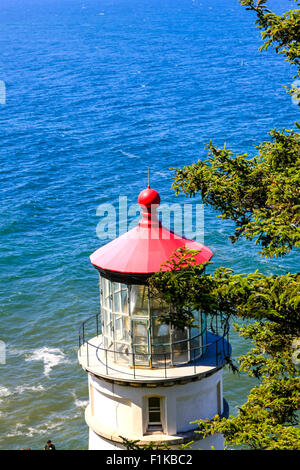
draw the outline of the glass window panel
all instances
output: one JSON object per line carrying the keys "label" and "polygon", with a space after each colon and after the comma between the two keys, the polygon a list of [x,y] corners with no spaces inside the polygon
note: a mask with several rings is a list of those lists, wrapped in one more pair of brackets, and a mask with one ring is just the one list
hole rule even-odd
{"label": "glass window panel", "polygon": [[202,323],[202,329],[203,333],[207,328],[207,325],[206,316],[203,312],[201,315]]}
{"label": "glass window panel", "polygon": [[123,313],[127,313],[128,309],[128,290],[126,286],[126,289],[123,289],[122,287],[121,296],[121,310]]}
{"label": "glass window panel", "polygon": [[149,409],[150,409],[154,407],[161,409],[160,408],[160,398],[158,397],[149,397]]}
{"label": "glass window panel", "polygon": [[105,279],[104,278],[103,287],[103,302],[105,307],[111,308],[111,299],[110,292],[111,294],[110,286],[111,282],[109,280]]}
{"label": "glass window panel", "polygon": [[121,308],[120,293],[121,292],[114,292],[113,296],[114,300],[114,308],[113,310],[117,312],[120,312]]}
{"label": "glass window panel", "polygon": [[130,298],[130,304],[131,314],[137,316],[148,316],[148,288],[147,286],[139,285],[132,285],[131,289]]}
{"label": "glass window panel", "polygon": [[129,341],[129,324],[128,317],[124,317],[123,315],[116,314],[114,319],[114,329],[115,341],[122,341],[128,343]]}
{"label": "glass window panel", "polygon": [[191,360],[193,360],[198,357],[201,354],[200,343],[201,336],[198,337],[190,341],[190,356]]}
{"label": "glass window panel", "polygon": [[146,321],[140,320],[134,320],[133,325],[133,333],[134,337],[133,340],[134,344],[143,344],[147,343],[147,335],[148,337],[147,325]]}
{"label": "glass window panel", "polygon": [[129,319],[130,318],[122,316],[123,326],[123,340],[127,343],[129,343],[130,339],[129,326]]}
{"label": "glass window panel", "polygon": [[152,340],[153,344],[161,344],[170,343],[170,329],[169,325],[161,323],[157,318],[153,318],[152,321]]}
{"label": "glass window panel", "polygon": [[149,397],[148,402],[148,418],[149,424],[155,424],[153,423],[160,424],[161,422],[161,399],[158,397]]}
{"label": "glass window panel", "polygon": [[107,280],[105,279],[103,279],[102,287],[103,291],[103,306],[108,306],[108,301],[107,284]]}
{"label": "glass window panel", "polygon": [[194,311],[193,314],[194,318],[194,322],[195,326],[191,327],[191,338],[195,337],[196,336],[201,335],[201,321],[199,317],[199,313],[198,311]]}
{"label": "glass window panel", "polygon": [[184,330],[178,329],[174,329],[173,339],[173,343],[174,342],[180,341],[187,340],[188,335],[188,331],[186,327]]}
{"label": "glass window panel", "polygon": [[112,309],[112,300],[111,289],[110,289],[108,297],[108,307],[111,311]]}
{"label": "glass window panel", "polygon": [[114,315],[114,327],[115,341],[117,341],[121,340],[122,336],[122,318],[118,315]]}
{"label": "glass window panel", "polygon": [[138,345],[134,345],[134,353],[136,354],[145,356],[144,359],[146,361],[147,361],[147,357],[146,357],[148,353],[148,349],[146,344],[136,344]]}
{"label": "glass window panel", "polygon": [[108,325],[110,324],[111,320],[111,312],[109,310],[105,310],[105,324]]}
{"label": "glass window panel", "polygon": [[122,343],[116,343],[115,350],[117,351],[115,359],[118,364],[129,364],[130,357],[128,347]]}
{"label": "glass window panel", "polygon": [[154,412],[156,411],[149,411],[149,423],[160,423],[160,411]]}
{"label": "glass window panel", "polygon": [[121,286],[120,283],[118,283],[114,282],[113,284],[114,292],[117,292],[121,290]]}
{"label": "glass window panel", "polygon": [[101,303],[103,303],[103,293],[104,285],[103,287],[104,282],[104,278],[102,278],[102,277],[99,273],[99,283],[100,295]]}
{"label": "glass window panel", "polygon": [[187,349],[183,349],[181,343],[180,343],[173,346],[173,363],[176,364],[180,364],[188,362],[189,358]]}
{"label": "glass window panel", "polygon": [[110,281],[107,279],[105,279],[106,288],[107,296],[109,296],[111,292],[111,281]]}
{"label": "glass window panel", "polygon": [[169,358],[171,349],[171,345],[169,344],[165,344],[167,345],[152,345],[152,354],[157,358],[161,356],[161,358],[165,356],[166,354],[166,358]]}
{"label": "glass window panel", "polygon": [[103,308],[101,312],[102,322],[103,322],[102,326],[103,330],[103,333],[106,334],[107,324],[107,313],[106,313],[107,311]]}

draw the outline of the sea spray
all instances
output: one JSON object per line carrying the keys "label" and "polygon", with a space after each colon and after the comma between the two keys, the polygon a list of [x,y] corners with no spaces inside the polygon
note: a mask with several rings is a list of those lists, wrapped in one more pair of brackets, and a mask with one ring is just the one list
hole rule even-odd
{"label": "sea spray", "polygon": [[48,377],[53,367],[57,366],[59,364],[65,363],[69,363],[69,361],[66,357],[64,353],[58,348],[53,348],[43,347],[35,350],[30,356],[25,359],[26,362],[33,361],[42,361],[44,364],[44,375]]}

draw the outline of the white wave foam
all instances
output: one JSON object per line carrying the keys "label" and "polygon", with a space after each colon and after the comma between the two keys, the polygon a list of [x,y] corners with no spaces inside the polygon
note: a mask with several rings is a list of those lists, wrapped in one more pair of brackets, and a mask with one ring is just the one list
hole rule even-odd
{"label": "white wave foam", "polygon": [[70,415],[63,417],[57,417],[53,423],[53,421],[41,423],[36,426],[28,426],[23,423],[18,423],[7,432],[6,435],[7,438],[11,438],[20,436],[27,437],[33,437],[37,435],[45,435],[49,436],[53,432],[60,430],[65,429],[66,425],[66,421],[72,421],[76,418],[80,417],[83,418],[81,412],[77,413]]}
{"label": "white wave foam", "polygon": [[19,429],[25,426],[21,423],[17,423],[15,426],[14,430],[12,430],[12,432],[6,434],[6,437],[14,437],[24,435],[24,433],[22,429]]}
{"label": "white wave foam", "polygon": [[89,402],[89,400],[83,400],[75,399],[75,401],[74,402],[77,407],[85,407],[83,408],[87,407],[87,406]]}
{"label": "white wave foam", "polygon": [[56,429],[54,430],[62,429],[64,424],[63,421],[58,421],[54,423],[45,423],[38,426],[36,428],[32,427],[28,427],[26,431],[26,436],[31,437],[32,437],[37,434],[39,435],[42,434],[49,434],[52,430]]}
{"label": "white wave foam", "polygon": [[41,385],[35,386],[21,385],[16,387],[16,392],[20,394],[21,394],[26,391],[37,392],[43,391],[46,389]]}
{"label": "white wave foam", "polygon": [[62,363],[67,363],[69,362],[66,358],[64,353],[58,348],[54,348],[42,347],[43,348],[36,349],[33,354],[25,359],[27,361],[44,361],[44,375],[48,377],[51,372],[52,368]]}
{"label": "white wave foam", "polygon": [[0,385],[0,401],[2,401],[1,398],[4,398],[10,395],[11,395],[11,391],[6,387],[2,386],[2,388]]}
{"label": "white wave foam", "polygon": [[122,154],[131,158],[135,158],[139,159],[142,158],[138,156],[128,152],[123,152],[125,151],[120,150],[120,154],[121,152]]}
{"label": "white wave foam", "polygon": [[10,390],[6,387],[2,386],[2,388],[0,385],[0,402],[2,402],[4,398],[16,394],[21,394],[26,391],[35,392],[40,392],[45,390],[45,388],[41,385],[34,386],[24,385],[20,385],[18,386],[12,390]]}
{"label": "white wave foam", "polygon": [[81,400],[77,398],[75,392],[72,392],[72,394],[74,397],[74,402],[76,407],[82,407],[86,408],[89,403],[89,400]]}

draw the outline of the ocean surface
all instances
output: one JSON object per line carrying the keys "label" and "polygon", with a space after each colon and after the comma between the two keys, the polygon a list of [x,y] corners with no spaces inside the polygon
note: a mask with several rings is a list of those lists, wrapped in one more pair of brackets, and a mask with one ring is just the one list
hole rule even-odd
{"label": "ocean surface", "polygon": [[[294,69],[272,51],[259,52],[260,34],[254,24],[255,16],[231,0],[0,0],[0,79],[6,90],[6,102],[0,105],[0,339],[5,345],[6,362],[0,366],[0,449],[42,448],[49,437],[59,449],[87,449],[88,429],[83,417],[88,398],[87,376],[77,362],[78,329],[81,322],[99,310],[98,275],[89,260],[89,255],[108,240],[98,238],[96,228],[100,220],[97,208],[107,202],[118,208],[119,195],[128,196],[128,205],[136,203],[139,192],[146,187],[148,166],[150,170],[151,186],[159,191],[163,203],[187,202],[183,196],[176,197],[171,188],[172,167],[179,167],[208,156],[204,146],[211,138],[216,145],[226,144],[235,153],[257,154],[254,145],[268,138],[269,128],[294,128],[300,112],[282,87],[293,82]],[[232,222],[221,220],[213,210],[205,207],[205,242],[214,252],[212,269],[218,266],[229,267],[240,273],[258,269],[267,274],[297,271],[295,254],[272,261],[261,258],[252,244],[241,241],[234,246],[227,240],[233,229]],[[224,394],[234,415],[255,382],[244,375],[238,376],[224,370]],[[249,346],[232,331],[231,338],[234,358],[247,351]],[[273,0],[270,5],[277,13],[294,6],[287,0]]]}

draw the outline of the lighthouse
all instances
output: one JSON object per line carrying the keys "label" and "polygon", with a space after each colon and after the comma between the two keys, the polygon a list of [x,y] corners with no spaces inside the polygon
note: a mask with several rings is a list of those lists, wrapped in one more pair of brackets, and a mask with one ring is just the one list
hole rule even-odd
{"label": "lighthouse", "polygon": [[79,345],[78,356],[79,362],[88,375],[89,403],[85,411],[85,419],[89,429],[89,450],[109,450],[124,449],[124,439],[137,441],[141,446],[153,442],[160,447],[165,445],[175,450],[182,444],[193,441],[192,449],[223,449],[223,438],[220,434],[200,439],[194,420],[228,415],[228,406],[223,396],[222,371],[230,352],[230,345],[228,341],[228,325],[222,317],[209,318],[203,311],[193,311],[194,324],[181,329],[161,321],[171,307],[153,295],[147,281],[180,247],[197,251],[193,262],[200,265],[210,260],[213,254],[209,248],[193,240],[188,239],[162,226],[156,211],[160,203],[160,194],[149,186],[138,195],[138,201],[142,209],[142,216],[138,225],[126,233],[96,250],[89,258],[99,274],[100,310],[82,323],[79,330]]}

